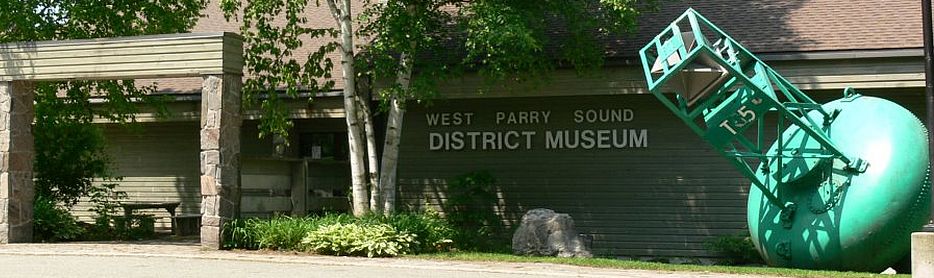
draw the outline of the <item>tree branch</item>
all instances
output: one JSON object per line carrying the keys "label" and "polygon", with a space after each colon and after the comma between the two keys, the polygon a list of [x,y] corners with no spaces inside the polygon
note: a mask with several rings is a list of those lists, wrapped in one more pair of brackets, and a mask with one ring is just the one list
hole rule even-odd
{"label": "tree branch", "polygon": [[338,8],[336,3],[334,2],[338,0],[325,0],[331,12],[331,14],[337,23],[340,24],[341,20],[342,10]]}

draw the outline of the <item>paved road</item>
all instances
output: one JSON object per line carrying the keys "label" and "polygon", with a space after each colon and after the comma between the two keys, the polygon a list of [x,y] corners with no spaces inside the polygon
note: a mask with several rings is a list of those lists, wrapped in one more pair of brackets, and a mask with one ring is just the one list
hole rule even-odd
{"label": "paved road", "polygon": [[376,278],[465,277],[519,278],[534,277],[598,277],[673,278],[696,277],[709,278],[718,277],[737,278],[746,276],[705,273],[673,272],[662,272],[635,270],[616,270],[548,264],[432,261],[409,259],[382,259],[315,256],[267,252],[206,251],[192,245],[103,243],[83,244],[22,244],[0,245],[0,277],[119,277],[124,278],[147,277],[366,277]]}
{"label": "paved road", "polygon": [[430,277],[541,277],[537,275],[514,273],[493,273],[438,269],[432,270],[388,267],[371,265],[363,266],[323,265],[227,260],[153,257],[108,257],[86,256],[40,256],[0,255],[0,264],[3,272],[15,274],[7,277],[252,277],[401,277],[413,278]]}

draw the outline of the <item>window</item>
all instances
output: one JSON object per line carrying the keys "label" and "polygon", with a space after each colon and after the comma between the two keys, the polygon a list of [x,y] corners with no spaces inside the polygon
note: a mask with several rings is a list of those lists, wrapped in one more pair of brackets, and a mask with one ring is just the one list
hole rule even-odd
{"label": "window", "polygon": [[336,160],[343,161],[348,159],[348,154],[347,137],[346,133],[340,132],[316,132],[314,133],[304,133],[300,135],[300,155],[305,158],[327,160]]}

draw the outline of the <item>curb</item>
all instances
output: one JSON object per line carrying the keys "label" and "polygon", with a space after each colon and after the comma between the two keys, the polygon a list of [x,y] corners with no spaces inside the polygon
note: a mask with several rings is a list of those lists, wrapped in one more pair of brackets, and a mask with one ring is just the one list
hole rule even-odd
{"label": "curb", "polygon": [[[104,252],[63,250],[59,252],[48,251],[6,249],[0,246],[0,255],[53,256],[82,256],[115,257],[168,258],[203,260],[218,260],[294,264],[307,264],[327,266],[372,266],[405,269],[455,271],[477,273],[489,273],[561,277],[592,277],[596,278],[609,277],[646,277],[654,274],[671,275],[675,273],[637,270],[604,269],[544,263],[459,262],[398,258],[354,258],[348,257],[306,256],[286,254],[258,254],[240,253],[233,251],[194,251],[210,253],[190,254],[183,254],[144,252]],[[540,270],[522,270],[503,268],[531,268],[533,267]],[[678,272],[687,276],[703,273]],[[547,272],[539,269],[548,268]],[[603,272],[601,273],[587,273],[589,272]]]}

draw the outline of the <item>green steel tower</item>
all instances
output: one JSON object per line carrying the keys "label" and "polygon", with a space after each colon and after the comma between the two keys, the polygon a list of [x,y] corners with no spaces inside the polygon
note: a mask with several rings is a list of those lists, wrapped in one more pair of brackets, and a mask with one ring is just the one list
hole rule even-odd
{"label": "green steel tower", "polygon": [[801,268],[880,271],[908,255],[911,232],[920,228],[929,218],[930,190],[927,130],[914,115],[900,106],[883,99],[861,95],[848,88],[840,99],[824,104],[817,103],[696,11],[690,8],[639,51],[649,90],[690,128],[715,148],[752,182],[747,205],[747,220],[752,238],[760,253],[770,265]]}

